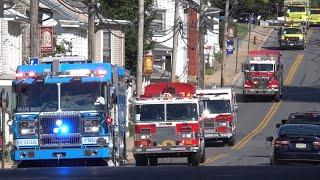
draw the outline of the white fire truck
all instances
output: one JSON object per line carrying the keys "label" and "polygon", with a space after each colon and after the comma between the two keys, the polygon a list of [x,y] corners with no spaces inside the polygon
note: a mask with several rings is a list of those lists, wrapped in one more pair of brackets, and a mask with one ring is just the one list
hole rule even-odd
{"label": "white fire truck", "polygon": [[203,129],[199,121],[199,99],[195,97],[195,88],[193,85],[185,83],[166,83],[157,83],[146,86],[144,94],[140,97],[133,100],[132,102],[135,108],[135,128],[133,153],[137,166],[145,166],[149,164],[153,166],[158,165],[158,158],[173,157],[188,157],[188,165],[196,166],[205,161],[205,149],[203,133]]}
{"label": "white fire truck", "polygon": [[203,125],[204,129],[204,135],[206,142],[221,142],[225,143],[230,146],[234,145],[236,138],[236,134],[237,116],[238,106],[236,100],[236,95],[235,91],[231,88],[214,88],[212,89],[197,90],[197,94],[201,101],[202,109],[201,117],[201,121]]}

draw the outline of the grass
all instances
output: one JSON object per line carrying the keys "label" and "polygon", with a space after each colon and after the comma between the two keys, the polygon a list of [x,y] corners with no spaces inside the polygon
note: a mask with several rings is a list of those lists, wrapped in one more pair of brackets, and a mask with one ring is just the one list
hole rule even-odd
{"label": "grass", "polygon": [[[243,39],[248,33],[248,24],[242,23],[238,23],[237,26],[237,34],[240,39]],[[252,29],[257,25],[252,25],[251,28]]]}
{"label": "grass", "polygon": [[215,73],[213,72],[217,71],[213,68],[215,67],[206,67],[205,70],[205,75],[211,75]]}

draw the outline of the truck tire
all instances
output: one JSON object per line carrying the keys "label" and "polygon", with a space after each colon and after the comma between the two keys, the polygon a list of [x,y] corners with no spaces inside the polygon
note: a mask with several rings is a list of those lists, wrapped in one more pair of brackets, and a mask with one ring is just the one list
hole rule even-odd
{"label": "truck tire", "polygon": [[204,163],[206,159],[205,151],[205,147],[202,151],[200,161],[200,163]]}
{"label": "truck tire", "polygon": [[249,100],[249,99],[248,95],[243,94],[242,97],[242,101],[244,102],[248,102]]}
{"label": "truck tire", "polygon": [[227,140],[227,145],[229,146],[233,146],[235,143],[235,137],[233,136],[231,137]]}
{"label": "truck tire", "polygon": [[274,102],[279,102],[280,100],[280,93],[278,92],[275,96],[274,100],[276,101]]}
{"label": "truck tire", "polygon": [[135,158],[135,165],[138,166],[147,166],[148,164],[148,159],[143,155],[136,155]]}
{"label": "truck tire", "polygon": [[188,158],[188,164],[192,166],[198,166],[200,163],[200,157],[201,159],[199,152],[195,153],[192,153]]}
{"label": "truck tire", "polygon": [[156,157],[151,157],[150,159],[149,157],[149,162],[150,166],[157,166],[158,164],[158,158]]}

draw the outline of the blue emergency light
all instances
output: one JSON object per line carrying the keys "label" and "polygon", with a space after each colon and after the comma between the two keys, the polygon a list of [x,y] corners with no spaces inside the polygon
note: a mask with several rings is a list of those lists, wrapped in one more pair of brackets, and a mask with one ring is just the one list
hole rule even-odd
{"label": "blue emergency light", "polygon": [[55,134],[64,134],[69,132],[69,127],[67,125],[63,125],[63,121],[60,119],[59,119],[55,122],[57,126],[57,127],[54,128],[53,131]]}

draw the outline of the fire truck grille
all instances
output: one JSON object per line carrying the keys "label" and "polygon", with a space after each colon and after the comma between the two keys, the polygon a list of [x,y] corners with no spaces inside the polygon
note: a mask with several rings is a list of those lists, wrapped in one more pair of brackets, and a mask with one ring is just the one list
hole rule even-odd
{"label": "fire truck grille", "polygon": [[81,144],[81,139],[80,135],[82,134],[83,128],[83,123],[81,117],[77,115],[75,116],[45,116],[39,117],[40,140],[41,146],[76,146]]}
{"label": "fire truck grille", "polygon": [[156,144],[158,145],[163,143],[163,141],[168,140],[170,140],[175,141],[176,137],[176,127],[174,126],[171,126],[167,127],[157,127]]}
{"label": "fire truck grille", "polygon": [[286,40],[292,42],[298,42],[299,40],[299,38],[297,37],[286,37]]}
{"label": "fire truck grille", "polygon": [[213,124],[215,124],[213,120],[211,119],[205,119],[204,122],[204,128],[210,128],[211,129],[215,127],[215,125]]}
{"label": "fire truck grille", "polygon": [[81,141],[81,137],[80,134],[69,134],[68,136],[46,135],[41,136],[41,138],[40,142],[42,147],[47,147],[68,146],[75,146],[80,145]]}
{"label": "fire truck grille", "polygon": [[269,78],[265,78],[264,77],[260,78],[253,78],[253,82],[257,82],[256,83],[254,86],[257,88],[267,88],[268,86],[268,84]]}

